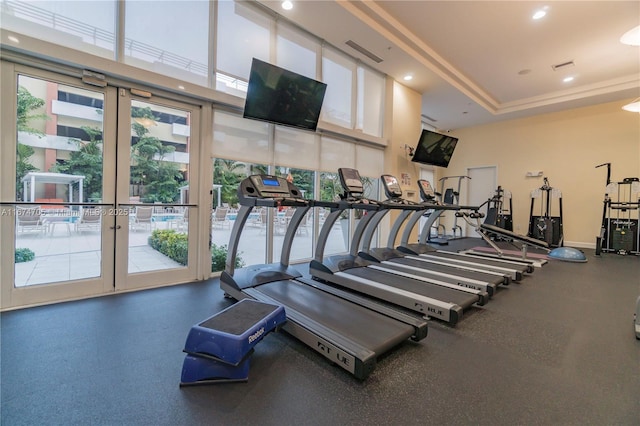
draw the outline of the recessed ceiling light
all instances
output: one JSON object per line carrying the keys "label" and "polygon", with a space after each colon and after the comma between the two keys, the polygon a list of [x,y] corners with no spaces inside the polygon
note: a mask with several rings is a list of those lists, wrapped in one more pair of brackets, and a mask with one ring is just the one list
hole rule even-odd
{"label": "recessed ceiling light", "polygon": [[627,32],[620,38],[620,42],[624,44],[635,46],[640,46],[640,26],[639,26],[632,29]]}
{"label": "recessed ceiling light", "polygon": [[185,90],[185,86],[181,85],[180,86],[179,84],[178,89],[183,90]]}
{"label": "recessed ceiling light", "polygon": [[288,0],[286,0],[282,2],[281,7],[285,10],[290,10],[293,8],[293,4],[292,1]]}
{"label": "recessed ceiling light", "polygon": [[402,78],[406,81],[409,81],[413,79],[413,75],[409,74],[407,75],[406,75]]}
{"label": "recessed ceiling light", "polygon": [[8,40],[9,40],[15,43],[19,43],[19,39],[17,37],[13,36],[8,36]]}
{"label": "recessed ceiling light", "polygon": [[544,7],[535,11],[531,19],[538,20],[546,16],[547,12],[547,11],[549,8],[548,6],[544,6]]}
{"label": "recessed ceiling light", "polygon": [[567,83],[573,81],[574,79],[574,77],[572,76],[568,76],[563,79],[563,82]]}

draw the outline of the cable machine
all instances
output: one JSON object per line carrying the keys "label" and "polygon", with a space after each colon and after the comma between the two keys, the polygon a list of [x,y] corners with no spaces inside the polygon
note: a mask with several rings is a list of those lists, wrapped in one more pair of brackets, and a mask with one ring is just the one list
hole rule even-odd
{"label": "cable machine", "polygon": [[499,185],[492,196],[482,205],[487,204],[487,211],[485,217],[484,223],[502,228],[513,232],[512,207],[512,196],[510,191],[504,189]]}
{"label": "cable machine", "polygon": [[[527,236],[541,240],[553,247],[559,247],[563,245],[563,224],[562,201],[562,194],[560,190],[551,187],[547,177],[544,177],[544,182],[542,187],[536,189],[531,192],[531,202],[529,227]],[[555,215],[552,215],[552,200],[556,198],[558,207]],[[534,215],[536,200],[539,200],[540,210],[539,215]]]}
{"label": "cable machine", "polygon": [[[638,230],[638,224],[640,217],[640,183],[638,177],[628,177],[619,182],[611,182],[611,163],[602,163],[595,168],[607,166],[607,185],[603,204],[602,223],[600,233],[596,238],[596,256],[604,252],[611,252],[623,255],[630,254],[640,255],[640,236]],[[635,211],[635,217],[631,216]]]}

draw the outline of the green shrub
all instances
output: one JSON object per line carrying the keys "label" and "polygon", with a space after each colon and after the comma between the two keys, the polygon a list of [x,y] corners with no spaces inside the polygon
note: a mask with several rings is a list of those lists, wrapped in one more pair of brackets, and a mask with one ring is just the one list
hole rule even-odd
{"label": "green shrub", "polygon": [[[172,259],[182,265],[186,265],[188,261],[188,236],[184,233],[179,233],[174,230],[154,230],[148,240],[149,246]],[[211,250],[211,262],[212,260],[211,272],[224,271],[228,249],[227,245],[218,246],[213,244]],[[236,258],[235,267],[239,268],[244,266],[244,262],[239,253]]]}
{"label": "green shrub", "polygon": [[148,244],[154,249],[182,265],[186,265],[188,261],[188,238],[187,234],[179,233],[174,230],[154,230],[148,240]]}
{"label": "green shrub", "polygon": [[35,253],[31,250],[28,248],[16,248],[15,253],[15,263],[19,263],[26,262],[33,260],[35,257]]}
{"label": "green shrub", "polygon": [[[216,272],[223,271],[226,266],[226,261],[228,250],[227,245],[223,245],[219,246],[213,244],[211,250],[211,258],[212,262],[211,269],[212,272]],[[236,256],[235,267],[240,268],[244,266],[244,262],[241,257],[241,252]]]}

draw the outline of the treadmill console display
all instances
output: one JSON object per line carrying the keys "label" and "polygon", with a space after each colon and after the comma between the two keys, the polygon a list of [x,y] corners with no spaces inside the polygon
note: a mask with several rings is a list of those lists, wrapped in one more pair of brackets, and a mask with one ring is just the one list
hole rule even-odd
{"label": "treadmill console display", "polygon": [[265,186],[280,186],[280,183],[276,180],[268,178],[263,177],[262,180],[262,184]]}
{"label": "treadmill console display", "polygon": [[397,179],[393,175],[381,175],[381,178],[385,192],[388,198],[397,198],[402,197],[402,191]]}
{"label": "treadmill console display", "polygon": [[435,193],[429,181],[421,179],[419,180],[418,181],[419,187],[422,199],[426,201],[431,201],[435,199]]}
{"label": "treadmill console display", "polygon": [[356,169],[346,168],[340,168],[338,171],[343,186],[347,191],[351,195],[356,194],[361,195],[364,191],[362,182],[359,173]]}
{"label": "treadmill console display", "polygon": [[284,178],[268,175],[254,175],[249,177],[257,194],[253,194],[253,196],[257,196],[261,198],[275,198],[290,197],[290,190],[288,182]]}

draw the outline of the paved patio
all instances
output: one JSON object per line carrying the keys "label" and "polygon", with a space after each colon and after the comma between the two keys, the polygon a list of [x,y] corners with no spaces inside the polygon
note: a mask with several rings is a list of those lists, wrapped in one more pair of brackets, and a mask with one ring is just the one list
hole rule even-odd
{"label": "paved patio", "polygon": [[[30,248],[36,255],[35,260],[15,264],[15,286],[18,287],[98,277],[101,272],[101,234],[96,230],[76,232],[73,226],[55,226],[45,233],[18,234],[16,238],[16,248]],[[149,271],[178,268],[183,266],[150,247],[147,240],[151,233],[151,229],[145,229],[129,230],[129,243],[128,272],[132,274]],[[240,256],[245,265],[264,263],[266,240],[266,231],[264,227],[255,227],[247,226],[242,235],[239,246]],[[291,252],[291,262],[311,258],[313,245],[312,232],[312,224],[310,223],[296,235]],[[340,224],[335,224],[327,245],[325,254],[339,253],[345,250]],[[211,231],[211,242],[219,246],[228,244],[233,223],[231,219],[227,224],[221,227],[217,226]],[[274,235],[274,258],[279,259],[283,238],[282,232]],[[158,222],[152,229],[167,229],[168,223]]]}

